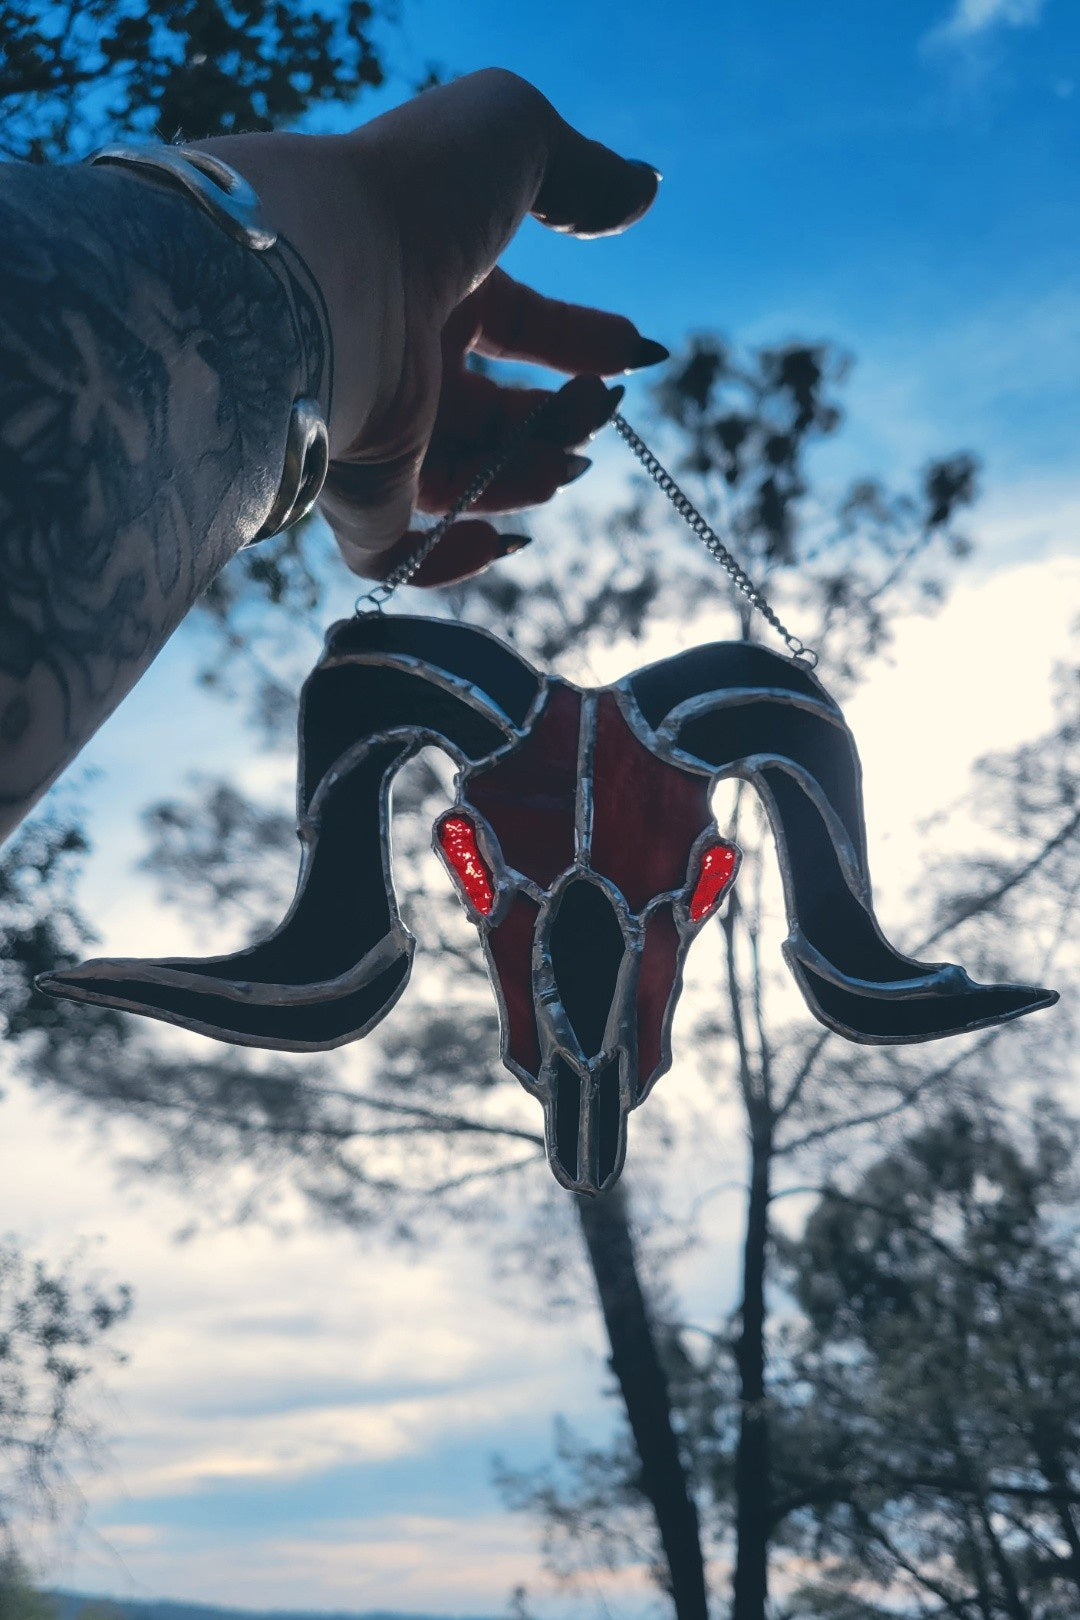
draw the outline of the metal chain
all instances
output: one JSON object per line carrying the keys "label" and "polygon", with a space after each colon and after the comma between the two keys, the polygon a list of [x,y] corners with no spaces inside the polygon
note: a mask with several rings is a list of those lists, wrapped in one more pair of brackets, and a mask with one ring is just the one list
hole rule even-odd
{"label": "metal chain", "polygon": [[[620,436],[640,461],[643,467],[712,556],[725,571],[736,588],[781,637],[793,658],[816,668],[818,654],[791,633],[727,547],[625,418],[617,412],[610,420]],[[380,611],[399,587],[411,580],[454,521],[484,492],[551,404],[551,398],[539,404],[505,440],[494,459],[478,474],[452,508],[424,536],[416,550],[393,568],[384,580],[356,600],[355,612]]]}
{"label": "metal chain", "polygon": [[364,610],[363,604],[370,603],[373,611],[379,612],[398,588],[411,580],[442,538],[446,531],[487,488],[553,401],[548,399],[541,402],[505,439],[494,457],[472,481],[463,494],[448,511],[424,536],[416,550],[394,567],[384,580],[356,600],[355,611],[359,616]]}
{"label": "metal chain", "polygon": [[735,586],[755,610],[761,614],[783,640],[794,658],[805,661],[811,669],[817,666],[818,655],[787,629],[765,597],[720,538],[636,432],[619,413],[612,418],[613,426],[641,462],[648,474],[698,537],[710,554],[723,568]]}

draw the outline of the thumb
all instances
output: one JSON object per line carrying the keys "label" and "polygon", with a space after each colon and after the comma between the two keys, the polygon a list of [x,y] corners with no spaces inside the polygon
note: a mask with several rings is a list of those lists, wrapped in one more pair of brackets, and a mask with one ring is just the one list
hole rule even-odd
{"label": "thumb", "polygon": [[385,462],[359,464],[341,460],[331,461],[318,502],[349,569],[362,577],[378,578],[386,571],[379,565],[408,528],[417,500],[421,454],[413,452]]}
{"label": "thumb", "polygon": [[650,165],[624,158],[573,129],[533,84],[503,69],[486,69],[431,89],[354,131],[349,138],[356,156],[388,199],[400,230],[405,264],[425,267],[428,286],[441,310],[442,320],[490,271],[528,213],[555,229],[590,238],[618,232],[641,217],[655,198],[660,176]]}
{"label": "thumb", "polygon": [[603,145],[582,135],[551,110],[554,125],[543,181],[530,211],[548,227],[580,237],[592,238],[618,233],[637,220],[647,211],[655,198],[661,178],[660,172],[644,161],[625,159]]}

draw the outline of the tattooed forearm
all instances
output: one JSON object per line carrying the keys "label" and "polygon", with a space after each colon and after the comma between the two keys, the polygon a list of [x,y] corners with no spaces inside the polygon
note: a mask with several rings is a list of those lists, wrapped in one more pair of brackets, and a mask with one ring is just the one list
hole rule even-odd
{"label": "tattooed forearm", "polygon": [[291,401],[306,393],[328,408],[330,341],[321,297],[301,261],[285,242],[265,256],[231,241],[210,218],[157,182],[103,167],[3,164],[0,178],[0,839],[12,828],[134,683],[219,568],[261,525],[277,491]]}

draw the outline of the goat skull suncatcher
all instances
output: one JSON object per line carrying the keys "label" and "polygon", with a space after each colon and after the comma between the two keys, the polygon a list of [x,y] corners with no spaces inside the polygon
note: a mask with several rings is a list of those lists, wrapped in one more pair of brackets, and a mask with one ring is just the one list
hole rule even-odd
{"label": "goat skull suncatcher", "polygon": [[783,951],[810,1009],[826,1025],[855,1042],[918,1042],[1004,1022],[1056,1001],[1055,992],[1023,985],[978,985],[957,965],[920,963],[900,954],[883,937],[872,911],[857,753],[839,708],[805,664],[748,642],[707,644],[646,667],[601,690],[584,690],[535,670],[510,647],[481,630],[446,621],[368,615],[334,624],[301,697],[298,799],[302,860],[295,901],[274,934],[237,954],[205,959],[100,959],[40,979],[50,993],[138,1012],[239,1044],[298,1051],[330,1049],[365,1035],[395,1004],[409,977],[414,941],[398,914],[392,883],[389,836],[392,780],[399,767],[426,744],[442,747],[458,764],[457,801],[435,824],[434,842],[480,932],[501,1015],[503,1063],[543,1105],[548,1156],[557,1180],[573,1191],[597,1194],[618,1177],[626,1151],[627,1118],[670,1064],[670,1029],[687,948],[736,877],[740,852],[720,838],[709,808],[710,789],[721,777],[745,777],[763,799],[778,849],[790,930]]}

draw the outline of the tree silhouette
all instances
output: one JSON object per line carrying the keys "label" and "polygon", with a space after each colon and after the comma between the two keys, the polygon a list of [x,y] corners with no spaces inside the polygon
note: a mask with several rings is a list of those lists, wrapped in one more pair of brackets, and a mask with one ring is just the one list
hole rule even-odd
{"label": "tree silhouette", "polygon": [[4,109],[0,151],[6,158],[27,161],[77,160],[107,140],[136,137],[169,141],[280,127],[321,103],[341,103],[384,81],[382,54],[375,40],[377,22],[395,8],[358,0],[324,10],[252,0],[177,0],[165,7],[135,11],[116,0],[62,0],[62,4],[0,2],[0,103]]}
{"label": "tree silhouette", "polygon": [[7,1578],[13,1581],[17,1566],[12,1539],[28,1522],[58,1509],[70,1491],[69,1463],[92,1441],[93,1431],[83,1398],[83,1387],[109,1350],[105,1338],[129,1313],[131,1301],[127,1288],[107,1290],[78,1280],[72,1263],[60,1266],[27,1258],[12,1239],[0,1241],[0,1537],[8,1552]]}
{"label": "tree silhouette", "polygon": [[1020,1128],[951,1108],[871,1165],[850,1191],[830,1187],[812,1212],[800,1240],[785,1249],[795,1296],[806,1318],[791,1360],[791,1375],[804,1393],[783,1421],[785,1491],[777,1510],[791,1516],[790,1534],[810,1551],[823,1573],[799,1595],[807,1614],[834,1616],[839,1598],[853,1620],[935,1613],[992,1620],[1065,1620],[1080,1604],[1080,1277],[1075,1240],[1080,1200],[1075,1168],[1078,1127],[1045,1098],[1033,1119]]}

